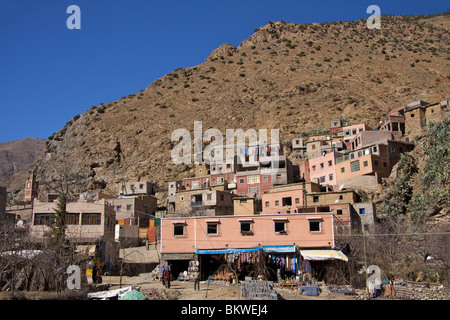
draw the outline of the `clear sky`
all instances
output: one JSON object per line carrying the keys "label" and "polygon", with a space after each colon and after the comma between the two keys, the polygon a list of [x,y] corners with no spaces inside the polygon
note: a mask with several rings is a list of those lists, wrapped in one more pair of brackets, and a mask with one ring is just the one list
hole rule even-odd
{"label": "clear sky", "polygon": [[[382,14],[432,14],[450,11],[450,2],[443,0],[386,1],[382,0],[316,1],[290,0],[119,0],[0,0],[0,143],[31,137],[46,139],[50,135],[60,129],[74,116],[82,113],[92,106],[116,100],[145,88],[155,80],[179,67],[191,67],[202,63],[213,49],[227,42],[236,46],[253,34],[253,30],[272,21],[303,23],[357,20],[369,17],[366,10],[369,5],[379,5]],[[70,5],[78,5],[81,11],[81,29],[68,30],[66,22],[71,15],[65,12]]]}

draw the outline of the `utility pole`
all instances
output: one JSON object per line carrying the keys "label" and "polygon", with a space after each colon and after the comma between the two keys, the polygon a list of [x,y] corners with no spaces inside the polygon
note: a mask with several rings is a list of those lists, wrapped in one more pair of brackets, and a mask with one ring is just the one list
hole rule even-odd
{"label": "utility pole", "polygon": [[367,271],[368,273],[367,266],[366,248],[366,238],[364,230],[363,232],[363,239],[364,257],[365,274],[366,282],[366,291],[367,297],[369,297],[369,293],[367,283],[368,285],[368,276]]}

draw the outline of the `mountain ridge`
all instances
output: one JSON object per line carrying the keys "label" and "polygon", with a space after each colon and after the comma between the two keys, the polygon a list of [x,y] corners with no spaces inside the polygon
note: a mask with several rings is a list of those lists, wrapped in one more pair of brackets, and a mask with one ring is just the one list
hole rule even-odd
{"label": "mountain ridge", "polygon": [[46,148],[47,156],[38,164],[40,180],[49,181],[61,177],[63,171],[76,170],[85,175],[87,189],[103,189],[115,194],[115,184],[124,180],[153,180],[162,185],[165,181],[183,178],[192,174],[192,166],[171,164],[170,153],[176,143],[170,140],[173,130],[184,128],[192,132],[194,121],[202,121],[203,129],[216,128],[224,133],[227,128],[279,129],[282,142],[313,128],[327,128],[331,119],[342,117],[353,123],[364,122],[373,128],[391,110],[416,100],[433,102],[447,99],[449,84],[449,14],[430,16],[403,16],[383,17],[381,30],[368,29],[364,20],[341,22],[306,24],[273,22],[255,29],[255,33],[235,47],[226,43],[213,50],[201,65],[185,68],[179,68],[154,81],[145,89],[115,101],[93,107],[82,114],[74,117],[59,131],[50,136]]}

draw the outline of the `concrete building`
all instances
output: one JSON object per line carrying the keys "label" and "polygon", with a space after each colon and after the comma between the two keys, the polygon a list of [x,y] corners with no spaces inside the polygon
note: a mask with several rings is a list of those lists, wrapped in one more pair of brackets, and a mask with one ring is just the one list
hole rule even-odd
{"label": "concrete building", "polygon": [[30,175],[30,177],[26,180],[25,184],[24,195],[24,201],[26,202],[30,202],[34,199],[37,199],[39,194],[39,182],[36,177],[36,173],[33,171]]}
{"label": "concrete building", "polygon": [[204,250],[217,250],[263,248],[265,246],[297,246],[304,249],[334,249],[333,222],[332,212],[323,212],[317,213],[311,213],[295,214],[219,216],[165,218],[161,220],[161,258],[163,262],[172,265],[172,273],[178,275],[179,271],[187,270],[189,261],[198,260],[203,280],[209,275],[208,265],[210,260],[210,255],[204,254]]}
{"label": "concrete building", "polygon": [[117,184],[118,191],[118,195],[120,196],[143,195],[155,195],[156,190],[156,186],[151,182],[145,181],[142,181],[138,182],[122,182]]}
{"label": "concrete building", "polygon": [[144,228],[148,227],[149,219],[154,217],[155,212],[157,209],[157,197],[148,195],[146,196],[119,196],[118,198],[108,199],[108,203],[111,204],[116,212],[116,219],[119,224],[124,225],[135,225]]}
{"label": "concrete building", "polygon": [[254,197],[234,197],[233,200],[233,209],[234,215],[244,215],[259,214],[262,210],[261,204],[261,200],[258,199]]}
{"label": "concrete building", "polygon": [[266,193],[261,196],[262,204],[262,214],[267,214],[294,213],[298,211],[296,209],[305,207],[306,195],[309,193],[321,192],[322,188],[319,184],[311,182],[307,182],[303,183],[298,183],[276,186],[270,188],[270,192]]}
{"label": "concrete building", "polygon": [[341,157],[336,158],[336,177],[339,186],[344,184],[346,188],[355,187],[364,187],[373,190],[378,190],[381,182],[381,178],[385,178],[389,176],[393,167],[398,161],[402,153],[411,151],[415,146],[410,143],[402,141],[385,140],[371,145],[367,145],[363,148],[351,152]]}
{"label": "concrete building", "polygon": [[394,140],[394,135],[390,131],[386,131],[366,130],[368,131],[363,131],[356,134],[352,140],[350,140],[350,150],[355,151],[363,148],[367,146],[387,140]]}
{"label": "concrete building", "polygon": [[[115,217],[115,212],[112,206],[108,204],[106,198],[98,201],[86,201],[80,200],[76,202],[67,203],[66,210],[66,238],[73,243],[80,245],[99,245],[100,247],[102,261],[107,261],[111,257],[115,257],[114,245],[114,235],[116,222]],[[53,221],[55,214],[56,202],[40,202],[34,198],[33,207],[33,219],[29,230],[30,240],[38,242],[45,241],[45,235],[49,230],[48,223]]]}
{"label": "concrete building", "polygon": [[370,130],[372,129],[365,124],[357,124],[355,125],[351,125],[343,127],[342,130],[344,134],[344,141],[347,142],[351,141],[358,133],[363,131]]}
{"label": "concrete building", "polygon": [[405,136],[409,138],[414,138],[421,135],[424,127],[429,123],[433,121],[439,122],[442,121],[445,117],[449,117],[449,108],[450,104],[449,100],[445,100],[440,102],[434,103],[429,103],[418,100],[420,101],[413,102],[407,105],[405,109]]}
{"label": "concrete building", "polygon": [[336,173],[335,160],[337,152],[329,152],[315,158],[309,160],[310,173],[309,176],[311,181],[324,185],[336,186],[337,184]]}
{"label": "concrete building", "polygon": [[189,190],[181,190],[176,193],[176,203],[175,205],[176,211],[169,214],[173,215],[197,215],[202,216],[207,215],[211,216],[218,215],[233,215],[233,203],[232,199],[233,195],[229,191],[211,188],[207,189]]}

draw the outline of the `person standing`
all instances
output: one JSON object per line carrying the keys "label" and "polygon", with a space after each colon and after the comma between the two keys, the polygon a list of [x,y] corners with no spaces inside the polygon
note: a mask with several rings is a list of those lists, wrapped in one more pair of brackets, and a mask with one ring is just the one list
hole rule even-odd
{"label": "person standing", "polygon": [[164,284],[166,288],[170,288],[170,271],[169,266],[167,266],[164,268],[163,275]]}
{"label": "person standing", "polygon": [[199,275],[200,277],[198,267],[195,267],[193,271],[194,288],[194,292],[196,290],[200,290],[200,282]]}

